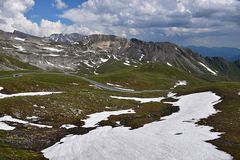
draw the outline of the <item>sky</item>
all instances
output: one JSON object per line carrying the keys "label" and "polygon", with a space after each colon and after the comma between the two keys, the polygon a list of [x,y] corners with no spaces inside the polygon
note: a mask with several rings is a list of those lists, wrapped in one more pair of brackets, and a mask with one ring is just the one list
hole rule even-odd
{"label": "sky", "polygon": [[0,29],[6,31],[11,32],[17,30],[37,36],[48,36],[54,33],[80,33],[85,35],[94,34],[111,34],[128,38],[136,38],[148,41],[168,41],[186,46],[192,45],[214,47],[233,47],[240,48],[240,0],[0,0]]}

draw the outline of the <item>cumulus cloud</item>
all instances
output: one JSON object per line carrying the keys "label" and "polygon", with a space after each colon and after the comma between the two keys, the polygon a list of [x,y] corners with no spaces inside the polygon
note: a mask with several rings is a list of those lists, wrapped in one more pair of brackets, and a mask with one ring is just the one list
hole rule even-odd
{"label": "cumulus cloud", "polygon": [[27,33],[40,36],[49,36],[50,34],[57,33],[71,33],[76,32],[84,34],[90,34],[101,33],[93,29],[91,30],[81,25],[75,25],[77,24],[70,25],[66,25],[64,24],[59,20],[55,22],[44,19],[41,20],[40,24],[35,23],[28,19],[25,15],[34,5],[35,4],[34,0],[0,0],[0,29],[5,31],[12,32],[15,30],[18,30]]}
{"label": "cumulus cloud", "polygon": [[36,34],[38,33],[38,25],[35,23],[33,23],[24,16],[24,15],[28,10],[32,8],[35,3],[34,4],[34,0],[20,0],[22,1],[16,0],[0,0],[0,18],[3,23],[0,23],[0,29],[7,31],[12,31],[16,29],[29,33]]}
{"label": "cumulus cloud", "polygon": [[90,30],[86,27],[81,26],[77,25],[67,25],[63,24],[59,19],[57,22],[50,21],[45,19],[42,19],[39,26],[40,30],[40,32],[39,34],[44,36],[48,36],[55,33],[80,33],[84,35],[94,34],[98,34],[101,33],[93,30]]}
{"label": "cumulus cloud", "polygon": [[[34,23],[27,19],[25,15],[34,5],[34,0],[0,0],[0,29],[8,31],[12,31],[15,29],[36,35],[48,36],[49,34],[56,33],[65,33],[78,32],[84,34],[92,34],[96,33],[113,34],[129,38],[133,37],[153,41],[170,41],[182,44],[191,44],[206,45],[206,41],[210,45],[216,44],[224,46],[226,44],[231,44],[226,40],[234,40],[234,46],[239,45],[240,39],[238,35],[240,35],[240,1],[236,0],[149,0],[140,1],[132,0],[123,0],[119,1],[113,0],[88,0],[79,5],[74,8],[70,8],[64,11],[58,16],[60,20],[53,22],[43,18],[39,24]],[[61,9],[68,7],[62,0],[54,0],[55,7]],[[62,23],[61,19],[66,19],[71,21],[73,25],[67,25]]]}
{"label": "cumulus cloud", "polygon": [[54,5],[53,3],[54,7],[56,7],[58,9],[63,9],[68,8],[68,5],[62,0],[54,0]]}
{"label": "cumulus cloud", "polygon": [[122,36],[135,37],[147,40],[167,40],[174,41],[180,37],[192,39],[194,37],[205,35],[216,37],[216,33],[221,34],[227,30],[230,32],[233,31],[240,33],[239,27],[240,23],[240,2],[236,0],[180,0],[146,0],[142,1],[128,0],[114,1],[116,0],[89,0],[75,8],[70,9],[64,12],[60,17],[67,19],[78,25],[83,25],[91,30],[92,29],[108,34],[116,34]]}

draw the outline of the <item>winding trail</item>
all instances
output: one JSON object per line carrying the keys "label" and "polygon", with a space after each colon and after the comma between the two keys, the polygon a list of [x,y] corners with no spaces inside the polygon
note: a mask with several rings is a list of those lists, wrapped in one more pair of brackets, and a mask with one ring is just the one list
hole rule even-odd
{"label": "winding trail", "polygon": [[64,72],[65,73],[49,72],[24,72],[22,73],[17,73],[10,75],[8,75],[0,76],[0,79],[15,78],[21,77],[25,75],[40,74],[49,74],[62,75],[66,75],[79,78],[90,83],[90,84],[94,85],[99,88],[110,91],[126,93],[144,93],[157,92],[161,92],[165,90],[143,90],[137,91],[128,89],[120,88],[115,87],[98,82],[87,78],[82,76],[70,73]]}

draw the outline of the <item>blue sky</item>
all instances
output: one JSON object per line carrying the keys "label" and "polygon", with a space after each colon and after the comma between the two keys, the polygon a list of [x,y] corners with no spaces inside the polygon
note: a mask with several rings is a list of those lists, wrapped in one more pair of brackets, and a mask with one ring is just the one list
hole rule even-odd
{"label": "blue sky", "polygon": [[[68,6],[67,8],[63,9],[57,9],[54,5],[54,0],[36,0],[35,3],[35,5],[27,12],[26,17],[30,19],[33,23],[34,22],[40,23],[41,19],[47,19],[51,21],[56,21],[60,19],[58,15],[62,14],[61,13],[69,8],[73,8],[76,7],[86,1],[84,0],[65,0],[65,2]],[[65,24],[72,24],[72,22],[64,18],[60,20]]]}
{"label": "blue sky", "polygon": [[136,38],[148,41],[168,41],[186,46],[191,45],[217,47],[235,47],[240,48],[240,0],[148,0],[0,0],[0,29],[11,32],[17,30],[39,36],[48,36],[54,33],[78,33],[86,35],[93,34],[112,34],[128,38]]}

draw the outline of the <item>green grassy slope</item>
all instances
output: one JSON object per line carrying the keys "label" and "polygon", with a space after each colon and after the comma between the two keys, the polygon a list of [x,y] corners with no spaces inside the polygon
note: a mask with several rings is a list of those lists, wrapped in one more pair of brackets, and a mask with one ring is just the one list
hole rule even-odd
{"label": "green grassy slope", "polygon": [[[42,157],[38,152],[42,149],[54,143],[66,134],[75,133],[85,133],[87,130],[75,130],[69,133],[57,127],[68,123],[80,126],[84,123],[80,120],[86,118],[86,115],[96,112],[100,112],[106,110],[116,110],[134,108],[137,113],[132,116],[113,116],[110,121],[104,122],[100,125],[110,125],[115,126],[117,121],[119,121],[127,126],[134,128],[140,127],[144,124],[157,120],[161,117],[169,114],[177,110],[167,107],[170,105],[153,103],[149,104],[141,104],[131,101],[124,101],[110,98],[109,95],[123,95],[123,93],[116,93],[104,90],[96,89],[84,81],[76,77],[58,73],[48,73],[42,72],[24,74],[20,77],[13,78],[12,74],[16,74],[18,72],[0,71],[0,76],[7,76],[7,78],[0,79],[0,86],[5,88],[0,92],[9,94],[14,93],[36,91],[61,91],[64,93],[45,96],[23,97],[17,97],[4,99],[0,100],[0,116],[6,114],[20,119],[24,119],[28,116],[38,116],[42,118],[34,123],[40,123],[54,126],[54,129],[41,129],[29,126],[18,125],[16,131],[4,132],[0,138],[0,154],[6,159],[18,159],[19,156],[28,157],[27,160],[37,156]],[[151,94],[151,93],[143,95],[146,96],[164,96],[165,92]],[[46,107],[43,109],[39,107],[34,107],[34,105]],[[12,151],[12,153],[5,151],[7,149]],[[144,96],[142,95],[137,95],[131,94],[134,96]],[[7,157],[10,153],[11,157]],[[127,93],[124,95],[131,95]],[[150,80],[153,81],[154,77]],[[153,115],[150,118],[149,115]]]}
{"label": "green grassy slope", "polygon": [[1,64],[9,68],[12,68],[24,70],[37,70],[38,68],[27,63],[26,63],[20,61],[15,58],[1,54],[0,55],[0,64]]}
{"label": "green grassy slope", "polygon": [[[35,123],[40,123],[52,125],[55,129],[41,129],[29,126],[18,125],[17,130],[8,132],[0,131],[0,159],[41,159],[42,157],[39,151],[54,143],[67,134],[82,134],[89,131],[82,128],[64,131],[58,127],[68,123],[80,126],[84,123],[81,120],[91,113],[107,110],[116,110],[133,108],[137,114],[129,115],[111,116],[110,120],[101,122],[101,125],[107,125],[116,126],[116,121],[120,121],[121,124],[135,128],[141,127],[143,125],[157,120],[161,117],[175,112],[179,108],[162,103],[157,103],[141,104],[137,102],[113,99],[108,96],[112,95],[146,97],[155,97],[166,96],[170,88],[179,80],[186,80],[189,85],[176,88],[175,91],[180,95],[210,90],[223,97],[223,102],[216,106],[221,112],[206,119],[201,121],[200,123],[212,126],[219,132],[226,132],[221,138],[211,142],[222,150],[226,151],[235,157],[235,159],[240,159],[239,151],[240,137],[238,133],[240,133],[240,111],[240,98],[237,93],[240,91],[240,82],[223,81],[222,77],[204,77],[204,79],[200,76],[191,74],[166,65],[156,64],[145,64],[135,68],[128,68],[113,70],[111,72],[93,76],[89,76],[89,78],[104,83],[112,83],[121,85],[126,88],[132,88],[136,90],[151,89],[159,89],[163,92],[145,93],[118,93],[94,88],[87,82],[76,77],[58,73],[50,73],[42,72],[23,74],[23,76],[15,78],[10,76],[18,72],[0,71],[0,77],[9,75],[7,78],[0,78],[0,86],[4,87],[3,93],[12,93],[36,91],[61,91],[64,93],[45,96],[23,97],[19,97],[4,99],[0,100],[0,116],[7,114],[22,119],[34,115],[42,118]],[[43,106],[46,108],[32,107],[36,104],[38,106]]]}
{"label": "green grassy slope", "polygon": [[105,73],[107,74],[102,74],[98,76],[95,76],[89,77],[103,83],[116,83],[125,87],[132,88],[137,90],[150,89],[168,89],[172,87],[179,80],[187,80],[189,84],[190,85],[194,85],[198,84],[205,83],[205,81],[195,77],[192,75],[183,71],[181,71],[174,67],[170,67],[166,65],[162,64],[152,63],[154,64],[144,64],[137,68],[125,69],[119,70],[115,72]]}
{"label": "green grassy slope", "polygon": [[[106,110],[116,110],[133,108],[137,107],[137,105],[127,101],[119,101],[108,97],[113,93],[106,91],[93,88],[85,81],[73,76],[68,76],[64,74],[50,73],[38,73],[28,74],[15,78],[11,76],[10,72],[4,73],[0,73],[5,76],[9,74],[8,78],[0,79],[0,86],[5,88],[0,92],[5,93],[14,93],[36,91],[61,91],[64,93],[45,96],[22,97],[18,97],[3,99],[0,100],[0,115],[2,116],[6,114],[23,120],[28,116],[38,116],[42,119],[34,123],[40,123],[54,126],[54,129],[41,129],[29,126],[18,125],[16,130],[7,132],[1,131],[8,134],[3,134],[0,138],[0,154],[2,159],[19,159],[19,156],[25,159],[34,159],[35,155],[41,157],[39,153],[40,150],[54,143],[67,134],[71,134],[58,127],[66,123],[74,124],[79,126],[83,125],[82,119],[86,118],[86,115],[96,112],[100,112]],[[84,133],[87,131],[81,129],[73,132]],[[43,110],[40,106],[44,106]],[[111,108],[106,109],[107,106]],[[33,152],[32,150],[37,151],[37,152]],[[38,107],[34,107],[36,104]]]}

